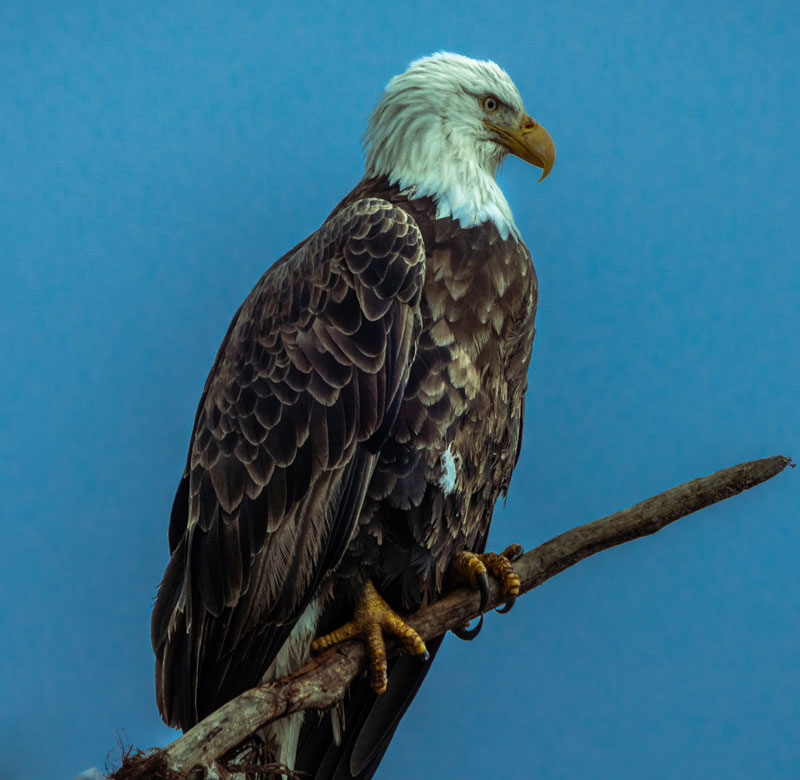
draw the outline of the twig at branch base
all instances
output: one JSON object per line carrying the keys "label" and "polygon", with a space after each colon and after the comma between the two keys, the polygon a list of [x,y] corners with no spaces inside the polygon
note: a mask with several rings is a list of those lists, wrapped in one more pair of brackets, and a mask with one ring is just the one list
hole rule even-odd
{"label": "twig at branch base", "polygon": [[[300,710],[329,708],[342,698],[354,677],[365,668],[366,655],[362,642],[349,641],[324,653],[290,676],[245,692],[220,708],[174,742],[142,761],[164,761],[180,777],[187,777],[192,769],[211,766],[212,762],[241,743],[265,724]],[[586,557],[619,544],[654,533],[680,518],[742,492],[775,476],[791,464],[791,459],[783,456],[746,462],[682,484],[621,511],[570,530],[533,549],[513,564],[522,582],[520,593],[527,592]],[[459,590],[426,607],[407,620],[426,641],[479,616],[479,595],[475,591]],[[503,603],[498,584],[492,580],[487,611]],[[114,773],[116,780],[148,776],[142,774]]]}

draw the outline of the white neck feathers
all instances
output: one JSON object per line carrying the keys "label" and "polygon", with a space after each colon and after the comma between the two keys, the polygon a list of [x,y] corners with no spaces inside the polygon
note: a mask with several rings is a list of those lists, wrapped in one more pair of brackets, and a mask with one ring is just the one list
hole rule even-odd
{"label": "white neck feathers", "polygon": [[[436,55],[412,64],[408,71],[392,79],[370,118],[365,137],[367,177],[385,176],[411,198],[432,197],[437,205],[437,217],[451,217],[466,228],[492,221],[503,239],[513,236],[519,241],[519,235],[508,203],[494,177],[507,152],[503,147],[491,141],[478,111],[478,97],[463,87],[464,78],[473,71],[485,78],[488,65],[508,81],[507,76],[492,63],[481,63],[452,55]],[[503,85],[493,85],[497,92]]]}
{"label": "white neck feathers", "polygon": [[423,144],[418,146],[407,146],[394,164],[390,166],[382,166],[376,163],[367,166],[366,173],[368,177],[386,175],[392,185],[396,185],[411,199],[431,196],[437,205],[437,218],[451,217],[456,220],[465,228],[473,227],[489,221],[494,223],[503,239],[511,235],[519,240],[519,235],[510,207],[493,174],[471,161],[453,160],[448,154],[437,155],[431,151],[431,147]]}

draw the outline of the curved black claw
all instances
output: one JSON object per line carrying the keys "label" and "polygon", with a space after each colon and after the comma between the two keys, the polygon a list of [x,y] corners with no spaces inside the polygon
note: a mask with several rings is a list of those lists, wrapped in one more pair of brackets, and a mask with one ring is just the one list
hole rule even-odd
{"label": "curved black claw", "polygon": [[475,584],[480,594],[480,601],[479,610],[483,612],[489,600],[489,580],[487,571],[484,568],[484,570],[475,574]]}
{"label": "curved black claw", "polygon": [[416,655],[418,656],[416,656],[421,662],[425,662],[429,661],[430,657],[429,651],[427,649],[422,653]]}
{"label": "curved black claw", "polygon": [[452,629],[452,633],[460,639],[467,641],[471,641],[475,639],[481,631],[483,624],[484,617],[482,614],[479,618],[478,622],[472,629],[468,628],[469,623],[462,627]]}
{"label": "curved black claw", "polygon": [[504,614],[510,611],[514,605],[517,597],[515,596],[509,596],[506,601],[502,608],[497,608],[495,611],[500,614]]}
{"label": "curved black claw", "polygon": [[524,547],[518,543],[513,543],[506,548],[500,555],[508,560],[512,563],[520,558],[524,553]]}

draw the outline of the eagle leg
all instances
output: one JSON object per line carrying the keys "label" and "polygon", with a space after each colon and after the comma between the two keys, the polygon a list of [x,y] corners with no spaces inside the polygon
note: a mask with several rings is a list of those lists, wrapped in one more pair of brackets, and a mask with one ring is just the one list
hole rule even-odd
{"label": "eagle leg", "polygon": [[351,638],[361,637],[366,641],[371,688],[378,694],[386,692],[388,679],[386,651],[383,635],[384,631],[397,637],[402,643],[410,654],[420,656],[421,660],[427,660],[429,656],[424,642],[414,629],[409,626],[388,604],[380,595],[371,581],[368,581],[355,608],[354,619],[330,633],[316,639],[312,642],[311,649],[312,653],[318,653]]}
{"label": "eagle leg", "polygon": [[497,612],[505,613],[510,610],[519,594],[520,580],[511,563],[521,557],[524,550],[521,545],[513,544],[506,548],[501,554],[493,553],[483,553],[479,554],[465,551],[460,553],[451,563],[448,570],[450,581],[455,586],[463,585],[477,589],[480,593],[480,611],[484,610],[489,599],[488,573],[490,573],[499,581],[506,605]]}

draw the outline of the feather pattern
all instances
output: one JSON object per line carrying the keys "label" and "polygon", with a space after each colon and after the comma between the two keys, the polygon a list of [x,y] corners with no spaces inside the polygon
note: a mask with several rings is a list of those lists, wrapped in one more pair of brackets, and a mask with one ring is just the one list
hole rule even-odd
{"label": "feather pattern", "polygon": [[[426,253],[426,274],[421,303],[422,327],[401,404],[390,435],[381,450],[362,506],[358,530],[330,581],[331,597],[324,608],[317,633],[324,633],[349,619],[364,582],[370,577],[396,610],[412,611],[442,593],[449,560],[463,550],[483,552],[495,502],[506,492],[519,455],[538,290],[535,272],[526,246],[512,237],[504,239],[492,222],[465,229],[454,219],[437,217],[437,205],[432,198],[411,198],[385,177],[367,178],[338,207],[343,208],[362,198],[377,197],[407,211],[421,231]],[[434,659],[425,664],[405,656],[390,664],[388,693],[376,697],[365,678],[353,683],[344,706],[344,733],[338,744],[329,724],[307,717],[300,734],[296,768],[317,780],[366,780],[373,775],[400,720]]]}
{"label": "feather pattern", "polygon": [[381,199],[365,198],[338,210],[319,231],[266,272],[235,316],[204,388],[194,425],[187,464],[173,507],[170,529],[172,554],[153,612],[152,639],[157,661],[157,700],[166,722],[186,729],[228,699],[258,682],[326,575],[338,564],[353,534],[379,450],[399,409],[420,327],[419,303],[424,276],[424,256],[420,233],[408,213]]}

